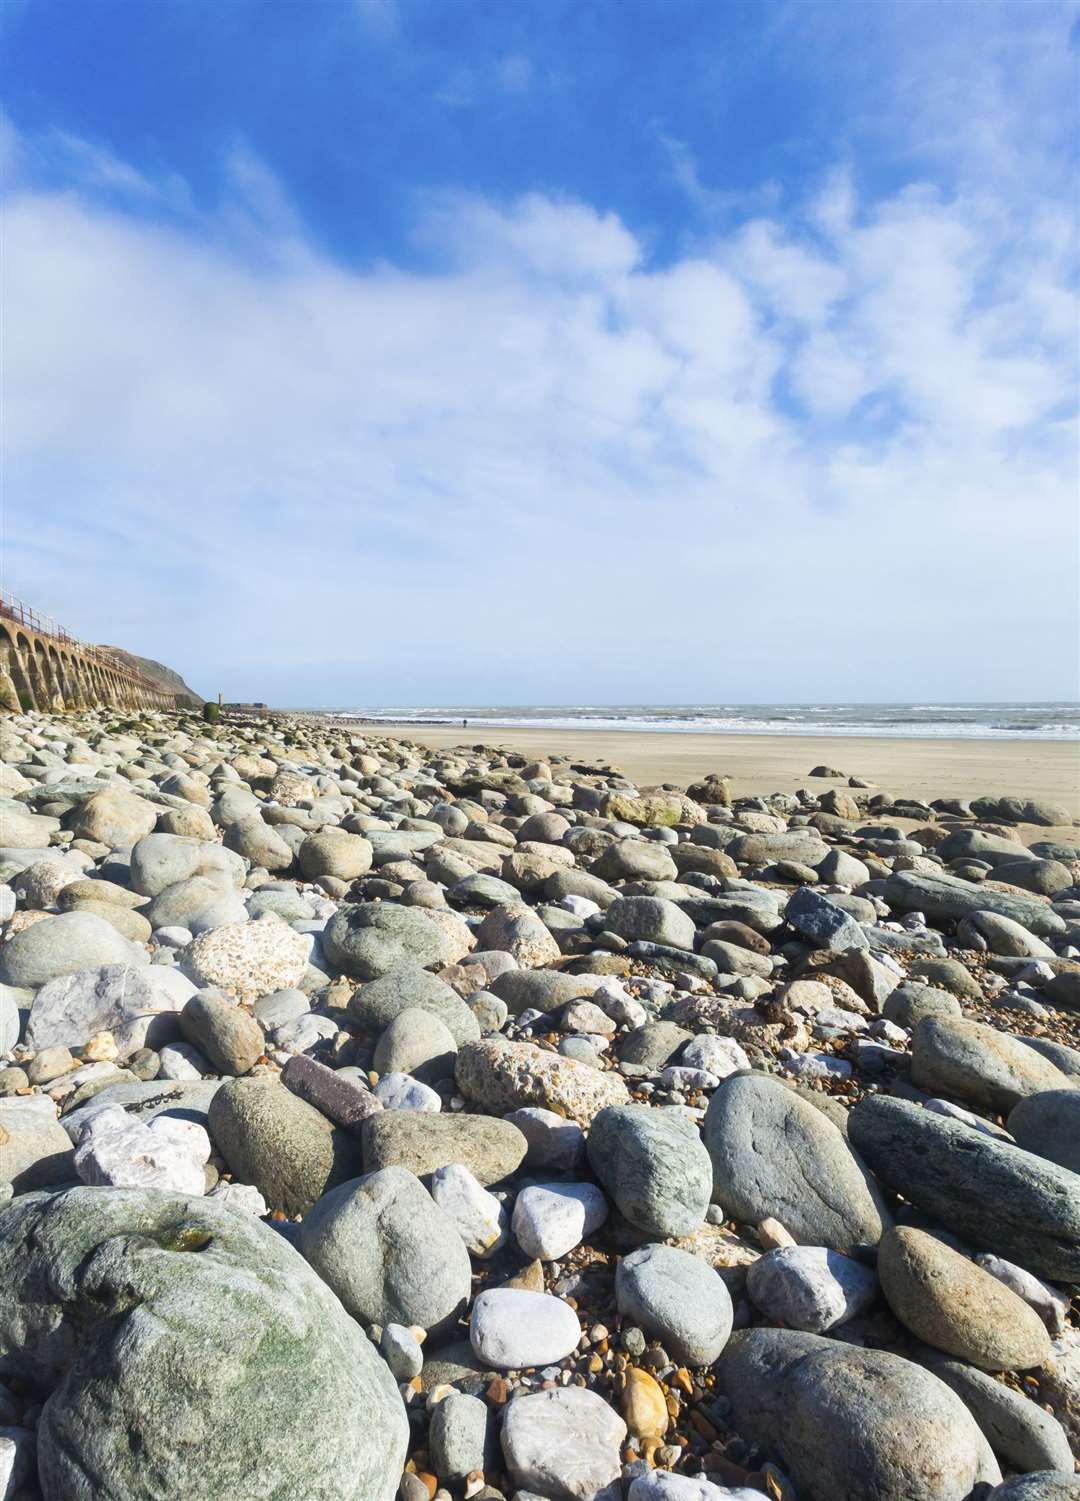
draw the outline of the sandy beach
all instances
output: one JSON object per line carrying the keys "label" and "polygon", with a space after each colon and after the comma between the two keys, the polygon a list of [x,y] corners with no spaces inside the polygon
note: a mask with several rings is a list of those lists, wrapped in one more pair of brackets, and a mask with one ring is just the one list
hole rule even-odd
{"label": "sandy beach", "polygon": [[461,726],[387,725],[378,729],[435,748],[480,744],[494,745],[533,756],[556,753],[614,764],[639,785],[669,781],[682,786],[713,771],[731,776],[732,794],[740,796],[816,786],[807,773],[822,763],[867,778],[891,794],[926,798],[1018,795],[1052,800],[1080,815],[1080,747],[1073,743],[1047,741],[817,736],[721,735],[575,729],[485,728],[463,731]]}

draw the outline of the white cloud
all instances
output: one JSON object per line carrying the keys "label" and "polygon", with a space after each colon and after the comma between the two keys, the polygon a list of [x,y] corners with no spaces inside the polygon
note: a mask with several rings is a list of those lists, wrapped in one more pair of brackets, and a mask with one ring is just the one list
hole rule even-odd
{"label": "white cloud", "polygon": [[508,205],[445,196],[426,205],[421,239],[442,253],[438,270],[344,269],[311,244],[271,175],[251,158],[233,158],[234,174],[259,207],[259,256],[227,220],[171,230],[99,205],[88,194],[19,188],[7,206],[8,561],[11,586],[79,631],[172,660],[198,684],[239,696],[305,701],[656,700],[887,696],[1050,697],[1071,692],[1076,675],[1076,454],[1061,408],[1073,378],[1068,238],[1058,220],[1015,222],[993,198],[910,190],[868,205],[840,175],[799,219],[757,216],[702,254],[657,267],[616,216],[535,194]]}

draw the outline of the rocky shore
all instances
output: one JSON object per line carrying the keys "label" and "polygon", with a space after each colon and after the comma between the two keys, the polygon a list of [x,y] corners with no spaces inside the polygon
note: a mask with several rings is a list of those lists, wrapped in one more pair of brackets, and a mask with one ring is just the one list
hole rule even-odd
{"label": "rocky shore", "polygon": [[735,796],[721,774],[682,786],[635,786],[608,764],[414,744],[328,721],[105,712],[5,717],[0,733],[0,1487],[2,1501],[829,1501],[1073,1501],[1080,1487],[1080,835],[1067,810],[1028,796],[902,801],[828,765],[813,768],[812,792]]}

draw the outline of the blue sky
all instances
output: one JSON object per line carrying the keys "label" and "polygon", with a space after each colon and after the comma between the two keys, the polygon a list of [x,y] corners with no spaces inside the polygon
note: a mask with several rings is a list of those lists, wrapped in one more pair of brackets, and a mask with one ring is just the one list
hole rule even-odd
{"label": "blue sky", "polygon": [[6,80],[4,585],[81,634],[168,660],[203,691],[289,703],[553,702],[1072,697],[1078,692],[1076,87],[1080,4],[1047,3],[496,0],[8,1],[0,17]]}

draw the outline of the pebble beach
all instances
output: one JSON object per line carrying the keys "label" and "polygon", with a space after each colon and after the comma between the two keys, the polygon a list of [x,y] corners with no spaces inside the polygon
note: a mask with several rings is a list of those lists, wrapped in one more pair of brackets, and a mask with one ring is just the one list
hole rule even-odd
{"label": "pebble beach", "polygon": [[378,727],[304,715],[217,717],[121,709],[6,716],[0,724],[0,1498],[4,1501],[908,1501],[1076,1501],[1080,1491],[1080,855],[1075,745],[708,736]]}

